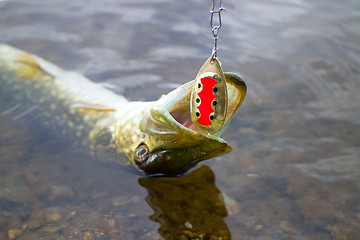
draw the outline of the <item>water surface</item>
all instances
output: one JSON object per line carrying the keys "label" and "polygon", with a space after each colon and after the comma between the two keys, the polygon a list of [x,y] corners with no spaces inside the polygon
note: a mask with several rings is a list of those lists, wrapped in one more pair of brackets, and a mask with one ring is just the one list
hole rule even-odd
{"label": "water surface", "polygon": [[[163,239],[358,239],[360,224],[360,31],[360,5],[358,0],[337,1],[331,0],[308,1],[304,0],[250,1],[224,0],[226,10],[219,38],[219,57],[224,69],[242,74],[248,86],[248,96],[222,137],[232,145],[233,152],[211,160],[181,178],[147,178],[125,168],[108,166],[95,161],[85,153],[56,139],[41,141],[31,126],[2,117],[0,151],[0,238],[16,237],[23,239]],[[177,86],[194,78],[199,68],[211,52],[212,44],[209,17],[210,1],[188,1],[146,0],[126,1],[2,0],[0,4],[0,41],[36,54],[64,68],[82,73],[91,79],[115,87],[115,91],[132,100],[153,100]]]}

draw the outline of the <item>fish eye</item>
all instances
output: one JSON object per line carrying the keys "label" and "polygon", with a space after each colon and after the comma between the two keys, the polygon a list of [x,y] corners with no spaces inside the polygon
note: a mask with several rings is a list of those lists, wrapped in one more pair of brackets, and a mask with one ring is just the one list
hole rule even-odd
{"label": "fish eye", "polygon": [[143,163],[149,158],[150,154],[148,146],[144,144],[140,144],[135,151],[134,156],[134,160],[137,165],[141,165]]}

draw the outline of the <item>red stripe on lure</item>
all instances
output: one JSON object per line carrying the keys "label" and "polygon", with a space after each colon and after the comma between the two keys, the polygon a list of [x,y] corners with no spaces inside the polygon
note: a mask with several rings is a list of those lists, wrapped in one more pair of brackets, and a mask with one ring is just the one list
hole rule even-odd
{"label": "red stripe on lure", "polygon": [[217,98],[216,97],[213,92],[213,89],[217,81],[209,77],[204,77],[200,79],[200,80],[202,87],[202,90],[198,93],[198,97],[199,97],[197,101],[200,101],[200,105],[196,108],[198,109],[200,114],[200,118],[196,121],[202,125],[207,126],[211,125],[212,123],[210,120],[210,114],[214,112],[214,109],[212,108],[213,100]]}

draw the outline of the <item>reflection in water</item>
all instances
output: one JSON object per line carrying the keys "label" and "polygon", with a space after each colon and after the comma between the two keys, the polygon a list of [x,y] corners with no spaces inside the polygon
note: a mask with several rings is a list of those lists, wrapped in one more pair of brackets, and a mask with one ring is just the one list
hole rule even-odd
{"label": "reflection in water", "polygon": [[160,224],[158,231],[161,236],[165,239],[230,239],[230,233],[228,228],[223,219],[227,214],[227,212],[222,194],[219,189],[215,186],[215,175],[209,167],[205,165],[181,177],[176,178],[172,177],[156,177],[140,178],[139,183],[148,190],[147,202],[154,211],[154,214],[150,216],[150,219]]}

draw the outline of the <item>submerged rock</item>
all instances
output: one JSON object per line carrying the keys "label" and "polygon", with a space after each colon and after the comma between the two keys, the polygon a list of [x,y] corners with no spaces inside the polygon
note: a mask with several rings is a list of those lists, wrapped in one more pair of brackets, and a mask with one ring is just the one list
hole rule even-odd
{"label": "submerged rock", "polygon": [[60,220],[61,218],[60,214],[58,213],[53,213],[49,214],[46,218],[46,221],[49,222],[56,222]]}
{"label": "submerged rock", "polygon": [[59,225],[54,225],[50,224],[46,226],[41,229],[40,228],[40,232],[49,233],[56,233],[62,229],[63,229],[63,226]]}
{"label": "submerged rock", "polygon": [[20,237],[23,232],[23,230],[21,229],[12,229],[8,231],[8,238],[12,240],[12,239],[16,239],[16,238]]}

